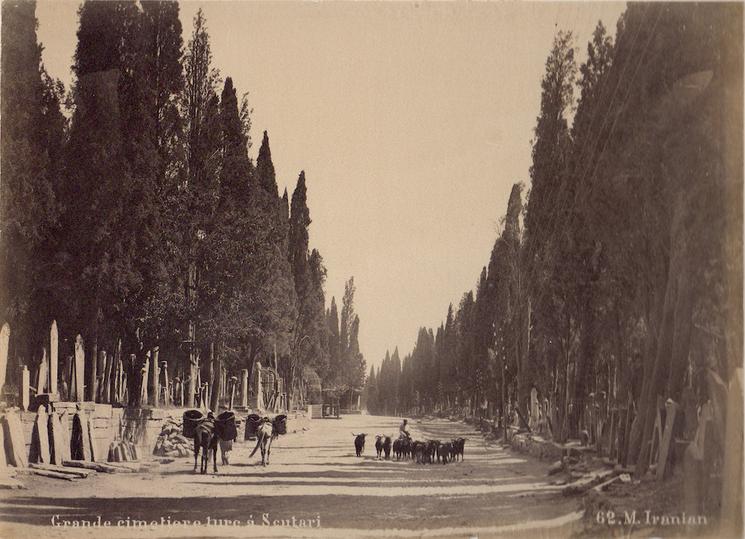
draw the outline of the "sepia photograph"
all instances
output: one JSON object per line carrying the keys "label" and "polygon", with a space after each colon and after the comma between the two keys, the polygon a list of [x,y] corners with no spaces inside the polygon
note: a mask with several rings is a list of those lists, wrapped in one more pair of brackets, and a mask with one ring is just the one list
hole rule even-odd
{"label": "sepia photograph", "polygon": [[0,0],[0,538],[101,539],[180,538],[726,538],[744,538],[743,523],[743,69],[743,2],[496,1]]}

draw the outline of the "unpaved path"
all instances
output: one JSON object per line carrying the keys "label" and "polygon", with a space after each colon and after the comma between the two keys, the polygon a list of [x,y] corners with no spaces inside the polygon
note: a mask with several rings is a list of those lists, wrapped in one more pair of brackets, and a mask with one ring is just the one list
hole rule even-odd
{"label": "unpaved path", "polygon": [[[577,500],[567,499],[546,482],[547,464],[514,455],[494,445],[486,446],[480,435],[461,423],[440,420],[414,421],[412,432],[415,438],[467,438],[463,463],[417,465],[409,461],[376,461],[373,435],[377,433],[396,434],[399,419],[364,415],[312,421],[310,430],[283,436],[274,444],[269,467],[261,467],[259,452],[249,460],[252,442],[237,445],[229,466],[220,466],[218,475],[192,473],[193,461],[185,458],[159,466],[149,473],[125,474],[100,474],[73,483],[34,476],[21,477],[29,489],[0,493],[0,537],[181,537],[260,537],[441,536],[466,537],[510,536],[541,537],[568,536],[579,517]],[[369,433],[363,458],[355,457],[352,432]]]}

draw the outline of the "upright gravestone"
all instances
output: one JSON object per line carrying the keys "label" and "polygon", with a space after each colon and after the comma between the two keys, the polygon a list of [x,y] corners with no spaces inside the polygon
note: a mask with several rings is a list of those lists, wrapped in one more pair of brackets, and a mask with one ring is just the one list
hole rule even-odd
{"label": "upright gravestone", "polygon": [[152,351],[151,364],[151,394],[150,399],[153,406],[157,408],[159,404],[159,377],[160,372],[159,359],[159,347],[154,347]]}
{"label": "upright gravestone", "polygon": [[26,364],[21,367],[20,379],[21,377],[20,400],[21,400],[20,405],[22,410],[28,410],[29,405],[30,401],[30,374]]}
{"label": "upright gravestone", "polygon": [[58,337],[58,330],[56,322],[53,320],[50,331],[50,360],[49,364],[50,374],[50,393],[54,394],[58,394],[58,354],[59,350]]}
{"label": "upright gravestone", "polygon": [[82,336],[79,333],[76,338],[75,345],[74,376],[75,381],[74,386],[75,389],[74,400],[81,402],[84,400],[84,386],[85,364],[85,359],[84,344]]}
{"label": "upright gravestone", "polygon": [[168,371],[168,366],[167,361],[161,361],[161,371],[163,380],[164,396],[163,404],[167,407],[171,405],[171,384],[169,380]]}
{"label": "upright gravestone", "polygon": [[36,418],[32,430],[32,437],[30,451],[29,461],[35,463],[41,463],[50,464],[50,449],[48,433],[48,420],[46,411],[46,407],[43,405],[38,407]]}
{"label": "upright gravestone", "polygon": [[539,419],[540,414],[539,407],[539,403],[537,395],[537,388],[533,387],[530,393],[530,414],[531,426],[537,424]]}
{"label": "upright gravestone", "polygon": [[241,369],[241,405],[244,409],[248,407],[248,369]]}
{"label": "upright gravestone", "polygon": [[46,392],[47,384],[49,373],[48,363],[47,356],[46,348],[42,348],[42,357],[39,365],[36,392],[36,396]]}
{"label": "upright gravestone", "polygon": [[255,383],[256,408],[263,410],[265,406],[263,395],[264,395],[263,389],[262,370],[261,364],[257,361],[255,364],[255,373],[254,377]]}
{"label": "upright gravestone", "polygon": [[5,323],[0,330],[0,393],[1,393],[5,382],[7,370],[9,346],[10,328],[7,322]]}
{"label": "upright gravestone", "polygon": [[150,353],[148,350],[145,362],[140,372],[141,378],[141,382],[140,403],[138,403],[142,406],[147,405],[148,401],[148,378],[150,362]]}

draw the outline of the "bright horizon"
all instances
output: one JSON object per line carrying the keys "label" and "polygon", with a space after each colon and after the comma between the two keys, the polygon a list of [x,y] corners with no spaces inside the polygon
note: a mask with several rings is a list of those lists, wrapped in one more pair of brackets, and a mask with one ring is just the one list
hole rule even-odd
{"label": "bright horizon", "polygon": [[[436,328],[444,320],[449,302],[456,307],[463,293],[474,288],[482,267],[486,265],[512,185],[520,180],[529,189],[530,143],[540,103],[540,81],[556,30],[573,30],[581,62],[596,22],[601,19],[612,36],[625,3],[281,3],[209,1],[180,3],[184,43],[190,39],[193,15],[202,6],[210,35],[214,64],[224,77],[231,76],[239,94],[247,92],[253,110],[251,155],[255,159],[262,132],[267,129],[280,192],[286,187],[291,195],[300,170],[305,170],[311,219],[310,247],[319,249],[329,273],[326,288],[327,307],[334,295],[340,308],[346,279],[355,276],[355,309],[360,317],[360,346],[368,366],[379,366],[386,352],[398,346],[402,358],[412,350],[420,326]],[[69,89],[76,38],[78,1],[37,1],[38,39],[44,45],[43,60],[48,71]]]}

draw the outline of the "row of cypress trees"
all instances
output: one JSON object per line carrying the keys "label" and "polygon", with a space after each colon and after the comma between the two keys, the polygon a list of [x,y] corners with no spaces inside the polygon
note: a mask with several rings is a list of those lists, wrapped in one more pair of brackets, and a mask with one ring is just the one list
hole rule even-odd
{"label": "row of cypress trees", "polygon": [[[309,214],[305,172],[300,172],[292,198],[279,194],[267,131],[263,135],[255,163],[251,157],[251,112],[246,94],[239,95],[230,76],[223,80],[213,61],[206,21],[200,9],[195,17],[190,38],[184,43],[177,1],[84,1],[80,7],[72,86],[68,92],[45,72],[36,35],[35,2],[4,1],[2,25],[2,230],[0,234],[0,316],[12,326],[11,367],[19,363],[34,364],[40,359],[52,318],[58,320],[64,357],[78,332],[84,337],[87,356],[95,358],[101,350],[136,354],[141,363],[146,352],[158,346],[161,358],[176,361],[178,375],[195,377],[188,364],[199,355],[204,373],[250,368],[257,359],[276,367],[291,387],[310,370],[331,386],[337,382],[330,367],[324,291],[326,272],[320,252],[309,248]],[[70,120],[62,113],[69,106]]]}
{"label": "row of cypress trees", "polygon": [[548,56],[533,141],[530,187],[523,205],[521,185],[513,187],[501,232],[473,292],[466,292],[456,310],[450,305],[445,323],[436,330],[421,329],[413,352],[400,363],[386,361],[369,375],[366,395],[370,409],[382,413],[428,412],[455,406],[498,414],[505,402],[516,403],[525,413],[531,389],[537,389],[540,400],[549,399],[553,435],[561,441],[587,427],[585,409],[599,405],[607,425],[614,421],[620,426],[610,444],[612,456],[646,470],[659,396],[679,403],[695,429],[696,407],[720,396],[742,362],[742,91],[743,85],[742,6],[733,4],[630,4],[618,21],[614,41],[600,22],[588,44],[585,63],[578,65],[572,32],[559,31]]}

